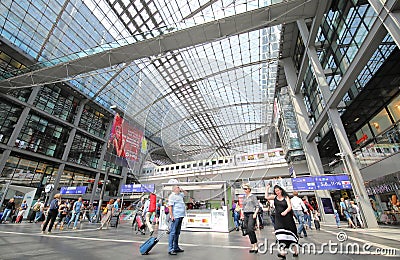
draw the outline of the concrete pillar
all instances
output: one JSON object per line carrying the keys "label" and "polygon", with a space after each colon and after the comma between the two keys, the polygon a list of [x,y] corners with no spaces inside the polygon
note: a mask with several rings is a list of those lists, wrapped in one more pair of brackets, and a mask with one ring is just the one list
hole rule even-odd
{"label": "concrete pillar", "polygon": [[105,136],[106,139],[102,147],[100,158],[99,162],[97,167],[98,171],[96,174],[95,181],[93,187],[91,196],[90,201],[90,203],[93,203],[94,200],[96,195],[96,191],[98,187],[98,183],[100,179],[101,175],[101,173],[105,157],[107,150],[108,138],[110,134],[112,127],[112,118],[109,124],[108,124]]}
{"label": "concrete pillar", "polygon": [[378,16],[378,19],[382,22],[384,26],[392,37],[398,48],[400,48],[400,12],[398,8],[400,1],[398,0],[389,0],[385,1],[379,0],[369,0],[369,2]]}
{"label": "concrete pillar", "polygon": [[121,172],[122,179],[120,179],[120,181],[118,189],[118,196],[121,196],[121,193],[120,193],[122,185],[125,185],[126,184],[127,176],[129,170],[128,167],[123,167],[122,170],[122,174]]}
{"label": "concrete pillar", "polygon": [[[76,116],[74,120],[74,127],[70,132],[61,160],[64,162],[66,162],[74,140],[79,122],[84,109],[84,107],[88,100],[81,100]],[[50,194],[50,198],[51,198],[58,192],[59,184],[62,175],[65,167],[65,163],[62,163],[58,168],[57,174],[54,183],[54,188],[52,192]]]}
{"label": "concrete pillar", "polygon": [[[307,142],[307,135],[311,128],[306,107],[305,106],[302,95],[298,93],[295,95],[295,90],[297,78],[293,62],[291,58],[287,58],[282,61],[288,85],[288,90],[289,92],[299,128],[300,137],[302,141],[303,149],[305,153],[306,158],[308,167],[311,175],[316,176],[320,175],[324,173],[323,166],[319,154],[316,143],[314,141],[310,142]],[[321,209],[323,209],[321,198],[331,198],[330,193],[325,190],[319,190],[315,192],[318,204]],[[324,210],[320,211],[322,220],[327,223],[334,224],[335,222],[334,218],[330,215],[325,214]]]}
{"label": "concrete pillar", "polygon": [[[373,213],[361,174],[355,161],[355,159],[342,122],[337,108],[330,108],[328,111],[328,116],[330,121],[341,153],[345,155],[344,159],[346,164],[356,198],[358,200],[360,208],[364,216],[367,227],[371,228],[378,227],[378,225]],[[308,55],[311,67],[321,93],[324,104],[326,104],[329,99],[331,94],[329,88],[324,72],[315,48],[314,46],[306,47],[306,55]],[[304,42],[308,36],[308,30],[304,20],[296,21]]]}

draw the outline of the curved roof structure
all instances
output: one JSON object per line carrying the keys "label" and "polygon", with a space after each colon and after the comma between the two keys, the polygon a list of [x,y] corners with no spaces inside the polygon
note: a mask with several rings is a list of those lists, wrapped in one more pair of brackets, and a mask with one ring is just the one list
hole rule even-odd
{"label": "curved roof structure", "polygon": [[127,115],[144,126],[146,137],[166,149],[167,154],[176,161],[205,158],[265,150],[260,141],[260,136],[267,133],[272,123],[274,98],[278,63],[284,43],[280,42],[282,27],[301,19],[315,17],[320,4],[317,0],[262,1],[220,0],[135,0],[112,0],[16,1],[7,0],[1,2],[0,15],[2,35],[9,35],[8,41],[16,45],[34,59],[34,65],[2,76],[0,85],[2,92],[56,82],[69,82],[89,97],[108,108],[114,104]]}

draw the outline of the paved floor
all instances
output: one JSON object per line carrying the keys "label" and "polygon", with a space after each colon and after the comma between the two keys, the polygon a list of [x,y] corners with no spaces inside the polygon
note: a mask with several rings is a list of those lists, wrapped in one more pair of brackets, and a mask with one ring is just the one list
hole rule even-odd
{"label": "paved floor", "polygon": [[[181,247],[186,251],[175,256],[168,256],[167,251],[168,236],[163,237],[157,246],[152,250],[150,255],[143,256],[139,255],[139,247],[149,236],[137,234],[131,229],[130,223],[123,223],[118,228],[98,231],[95,225],[84,223],[79,230],[54,231],[52,235],[40,235],[40,224],[24,223],[18,224],[0,224],[0,259],[112,259],[197,259],[217,260],[234,259],[277,259],[276,250],[271,254],[270,250],[256,254],[252,254],[248,252],[250,244],[248,237],[241,236],[241,232],[221,233],[197,232],[181,232]],[[344,228],[340,229],[322,224],[321,231],[309,230],[309,236],[300,240],[302,252],[297,259],[336,259],[400,259],[400,228],[383,227],[378,229],[350,229]],[[268,249],[275,240],[271,226],[267,226],[264,230],[257,231],[258,242],[268,244]],[[290,254],[286,259],[296,259]]]}

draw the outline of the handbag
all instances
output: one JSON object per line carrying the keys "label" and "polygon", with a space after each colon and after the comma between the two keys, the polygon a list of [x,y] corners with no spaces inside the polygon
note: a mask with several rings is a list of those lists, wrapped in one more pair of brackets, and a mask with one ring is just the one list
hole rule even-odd
{"label": "handbag", "polygon": [[247,228],[247,226],[243,220],[239,221],[241,222],[240,225],[242,233],[242,236],[244,236],[248,235]]}

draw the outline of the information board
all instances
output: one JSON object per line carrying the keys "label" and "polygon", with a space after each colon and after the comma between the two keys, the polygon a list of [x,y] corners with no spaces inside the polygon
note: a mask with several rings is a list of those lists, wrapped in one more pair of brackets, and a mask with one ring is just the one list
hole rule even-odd
{"label": "information board", "polygon": [[331,175],[317,176],[301,177],[292,179],[293,190],[307,191],[308,190],[332,190],[351,189],[351,184],[348,175]]}
{"label": "information board", "polygon": [[150,192],[154,192],[155,188],[155,185],[153,184],[130,184],[126,185],[122,185],[121,189],[121,193],[139,193],[144,192],[146,193]]}
{"label": "information board", "polygon": [[78,186],[76,187],[61,187],[60,192],[60,194],[85,194],[87,189],[87,186]]}

